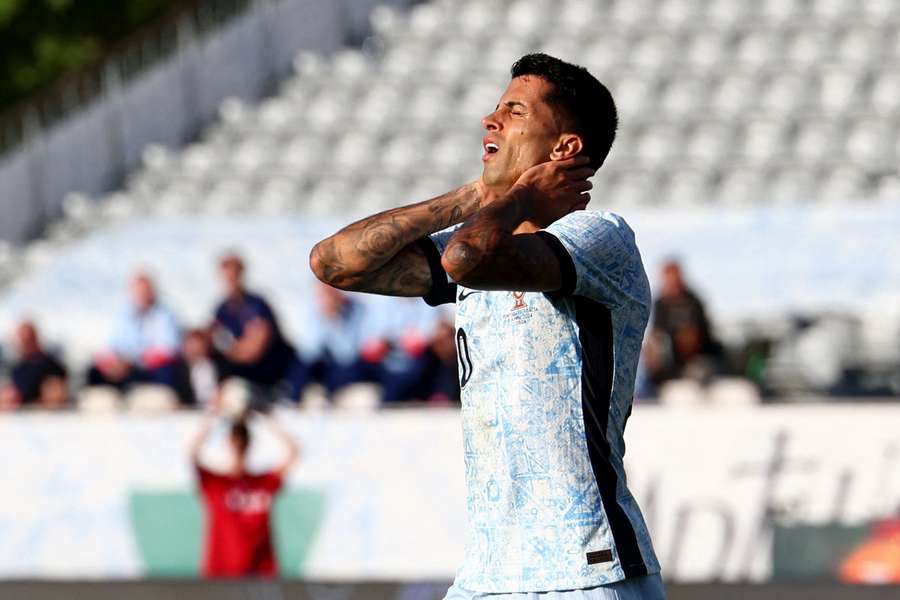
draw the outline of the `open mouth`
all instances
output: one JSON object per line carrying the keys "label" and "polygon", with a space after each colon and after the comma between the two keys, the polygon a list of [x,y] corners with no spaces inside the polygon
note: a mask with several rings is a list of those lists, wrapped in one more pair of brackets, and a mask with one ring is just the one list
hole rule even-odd
{"label": "open mouth", "polygon": [[487,160],[490,156],[497,153],[500,149],[499,145],[494,142],[490,141],[483,142],[483,160]]}

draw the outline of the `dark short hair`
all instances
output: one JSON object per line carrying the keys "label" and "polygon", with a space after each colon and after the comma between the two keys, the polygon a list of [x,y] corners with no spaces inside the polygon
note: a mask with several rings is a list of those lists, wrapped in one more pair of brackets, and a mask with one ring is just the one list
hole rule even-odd
{"label": "dark short hair", "polygon": [[249,447],[250,441],[250,432],[245,421],[241,420],[233,422],[230,429],[230,436],[238,442],[244,452]]}
{"label": "dark short hair", "polygon": [[591,166],[598,168],[602,165],[612,146],[618,123],[617,109],[610,91],[585,68],[542,53],[532,53],[524,56],[514,63],[511,69],[512,78],[531,75],[540,77],[552,85],[552,90],[545,99],[552,108],[560,113],[575,134],[581,137],[583,145],[582,153],[591,158]]}

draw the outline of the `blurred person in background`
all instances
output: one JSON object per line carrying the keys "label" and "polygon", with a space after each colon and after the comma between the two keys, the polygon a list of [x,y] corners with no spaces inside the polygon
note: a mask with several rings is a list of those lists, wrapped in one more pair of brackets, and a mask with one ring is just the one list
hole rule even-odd
{"label": "blurred person in background", "polygon": [[192,329],[185,334],[181,350],[181,355],[185,372],[183,376],[186,381],[187,392],[193,404],[203,407],[212,406],[216,395],[219,370],[213,359],[212,344],[210,333],[207,329]]}
{"label": "blurred person in background", "polygon": [[384,339],[372,336],[369,309],[363,303],[336,289],[323,284],[317,284],[315,290],[315,320],[309,324],[315,338],[314,344],[316,355],[311,359],[310,378],[322,384],[329,398],[346,386],[361,382],[376,382],[381,380],[380,365],[388,350],[388,344]]}
{"label": "blurred person in background", "polygon": [[[429,401],[441,385],[446,392],[445,379],[442,379],[443,362],[433,351],[433,342],[439,331],[440,315],[418,299],[394,298],[390,302],[392,309],[382,325],[384,329],[383,337],[388,340],[390,349],[383,360],[382,385],[382,401],[386,404],[414,401]],[[455,354],[452,379],[456,379]]]}
{"label": "blurred person in background", "polygon": [[838,568],[838,577],[843,583],[852,584],[900,585],[900,518],[891,518],[874,524],[868,537],[843,559]]}
{"label": "blurred person in background", "polygon": [[659,296],[655,302],[650,331],[645,349],[645,359],[649,377],[653,384],[658,386],[672,379],[687,377],[703,380],[717,372],[721,349],[713,337],[703,301],[698,296],[685,282],[681,266],[677,261],[671,260],[663,265]]}
{"label": "blurred person in background", "polygon": [[47,409],[55,409],[65,406],[69,396],[67,370],[59,360],[43,348],[36,326],[30,321],[22,321],[14,330],[14,344],[17,350],[18,358],[12,366],[10,383],[0,389],[0,409],[14,409],[20,406],[31,406]]}
{"label": "blurred person in background", "polygon": [[422,398],[430,405],[458,405],[460,401],[460,383],[458,375],[457,360],[456,331],[451,317],[441,319],[438,323],[433,334],[427,351],[428,363],[425,379],[429,384],[427,394]]}
{"label": "blurred person in background", "polygon": [[243,258],[230,252],[219,260],[219,273],[225,296],[216,309],[211,330],[220,379],[239,378],[251,382],[272,396],[272,400],[283,397],[294,402],[298,401],[307,377],[307,369],[300,360],[294,348],[284,336],[272,307],[262,296],[247,290],[244,280],[245,268]]}
{"label": "blurred person in background", "polygon": [[179,325],[173,312],[160,302],[153,280],[145,272],[137,272],[130,281],[130,304],[117,316],[108,348],[97,356],[87,375],[87,384],[95,386],[111,386],[124,391],[136,384],[156,384],[165,386],[177,393],[183,390],[178,365],[181,336]]}
{"label": "blurred person in background", "polygon": [[364,303],[343,292],[325,284],[318,284],[316,290],[318,318],[311,326],[315,328],[319,338],[316,343],[318,355],[311,365],[310,378],[324,385],[330,398],[347,386],[361,382],[377,383],[380,388],[380,400],[384,405],[414,400],[425,401],[431,397],[442,363],[431,351],[431,343],[436,320],[432,311],[418,300],[391,298],[379,303]]}
{"label": "blurred person in background", "polygon": [[204,578],[272,577],[276,575],[278,567],[272,541],[271,524],[271,511],[285,478],[299,457],[299,446],[271,417],[261,417],[286,448],[286,455],[277,467],[269,471],[254,474],[247,471],[247,458],[251,443],[251,434],[246,420],[233,421],[229,431],[228,444],[231,454],[231,466],[226,472],[215,472],[204,467],[199,457],[210,432],[213,420],[206,421],[191,446],[190,457],[197,475],[205,513],[205,539],[203,548],[202,571]]}

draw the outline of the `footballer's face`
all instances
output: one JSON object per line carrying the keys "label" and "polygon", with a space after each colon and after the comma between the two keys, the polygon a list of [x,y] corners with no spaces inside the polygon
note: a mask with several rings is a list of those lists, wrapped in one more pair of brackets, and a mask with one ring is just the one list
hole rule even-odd
{"label": "footballer's face", "polygon": [[482,123],[487,132],[483,140],[483,168],[482,181],[493,190],[502,193],[508,190],[526,169],[550,160],[552,151],[562,133],[552,109],[545,99],[552,90],[552,85],[540,76],[526,75],[512,79],[493,113],[483,118]]}

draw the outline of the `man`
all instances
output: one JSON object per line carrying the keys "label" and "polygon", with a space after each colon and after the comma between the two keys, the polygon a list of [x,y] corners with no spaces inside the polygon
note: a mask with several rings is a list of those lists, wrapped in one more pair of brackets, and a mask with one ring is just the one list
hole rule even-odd
{"label": "man", "polygon": [[109,385],[124,391],[132,385],[144,383],[164,385],[177,392],[179,388],[179,371],[176,364],[178,359],[181,333],[177,320],[173,313],[159,301],[154,282],[147,273],[138,272],[131,279],[129,288],[131,302],[119,315],[113,327],[113,332],[108,349],[97,356],[88,374],[88,385]]}
{"label": "man", "polygon": [[222,380],[232,377],[244,379],[264,388],[276,396],[283,396],[292,401],[298,401],[307,375],[293,347],[283,335],[274,311],[264,298],[247,290],[244,284],[244,264],[242,259],[234,254],[227,254],[220,259],[219,270],[225,293],[225,297],[216,309],[212,329],[214,346],[218,352],[219,375]]}
{"label": "man", "polygon": [[551,590],[554,598],[664,598],[659,568],[643,518],[625,483],[623,430],[630,412],[637,361],[650,309],[649,287],[632,231],[619,215],[585,211],[591,184],[587,180],[603,162],[612,143],[618,121],[610,92],[584,69],[542,54],[525,56],[512,66],[511,81],[495,111],[484,118],[483,173],[480,180],[428,201],[374,215],[349,226],[313,247],[310,264],[318,278],[339,288],[406,296],[423,295],[430,304],[455,301],[469,514],[465,561],[446,600],[475,598],[491,593],[526,599]]}
{"label": "man", "polygon": [[[308,329],[314,339],[315,355],[310,357],[313,365],[311,377],[323,384],[329,397],[333,398],[335,394],[348,385],[364,381],[376,381],[380,379],[380,363],[386,350],[384,341],[371,336],[370,317],[366,306],[332,287],[322,284],[316,286],[315,314],[311,317]],[[362,358],[364,354],[369,361]]]}
{"label": "man", "polygon": [[0,409],[13,409],[23,405],[27,405],[47,409],[56,409],[64,406],[68,398],[68,382],[66,369],[62,363],[44,349],[39,337],[36,326],[30,321],[23,321],[15,329],[15,342],[18,352],[18,360],[12,367],[10,384],[0,389]]}
{"label": "man", "polygon": [[251,442],[250,432],[244,420],[232,424],[229,435],[229,443],[232,453],[232,467],[227,473],[216,473],[203,467],[200,460],[201,449],[208,436],[211,422],[205,424],[191,447],[191,459],[197,473],[206,513],[206,530],[203,561],[203,576],[209,578],[235,578],[251,576],[274,576],[278,570],[271,539],[270,518],[272,505],[286,475],[298,459],[298,448],[293,439],[269,418],[270,429],[279,437],[287,448],[287,455],[277,468],[269,472],[251,475],[246,468],[247,453]]}
{"label": "man", "polygon": [[719,351],[718,345],[713,338],[703,302],[685,283],[680,263],[670,260],[665,263],[662,270],[662,282],[659,298],[655,301],[650,336],[646,349],[651,380],[658,386],[669,380],[691,374],[703,378],[710,374]]}

